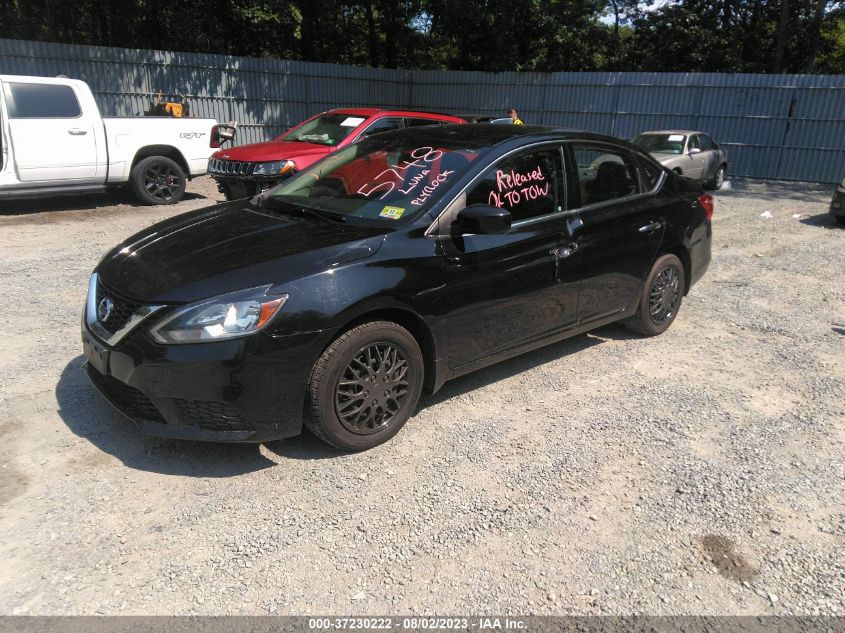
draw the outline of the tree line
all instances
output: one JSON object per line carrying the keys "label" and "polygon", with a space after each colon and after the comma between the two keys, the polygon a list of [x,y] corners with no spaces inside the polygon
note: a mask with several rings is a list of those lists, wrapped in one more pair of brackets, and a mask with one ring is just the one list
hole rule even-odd
{"label": "tree line", "polygon": [[647,71],[789,73],[845,73],[845,1],[807,0],[658,0],[650,4],[633,0],[374,0],[365,3],[333,0],[192,0],[0,0],[0,19],[4,37],[65,43],[187,51],[361,65],[390,68],[501,71]]}

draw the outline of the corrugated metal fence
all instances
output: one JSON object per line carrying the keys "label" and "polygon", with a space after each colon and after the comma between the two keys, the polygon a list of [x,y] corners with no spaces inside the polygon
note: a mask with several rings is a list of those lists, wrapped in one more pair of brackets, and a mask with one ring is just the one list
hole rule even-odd
{"label": "corrugated metal fence", "polygon": [[626,138],[648,129],[687,128],[706,130],[729,149],[733,175],[837,183],[845,173],[845,77],[825,75],[773,75],[682,73],[491,73],[455,71],[406,71],[280,60],[58,44],[0,39],[0,74],[66,75],[88,81],[105,116],[132,116],[146,109],[156,90],[181,91],[190,97],[192,114],[226,121],[237,118],[241,126],[238,145],[269,139],[308,116],[336,106],[369,106],[427,108],[458,113],[504,114],[505,108],[514,105],[526,122],[582,128]]}

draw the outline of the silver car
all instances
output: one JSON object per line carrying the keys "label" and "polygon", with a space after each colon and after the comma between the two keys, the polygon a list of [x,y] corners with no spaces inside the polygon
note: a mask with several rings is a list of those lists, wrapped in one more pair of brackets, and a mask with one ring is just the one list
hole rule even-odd
{"label": "silver car", "polygon": [[716,143],[708,134],[697,131],[675,130],[643,132],[632,140],[634,144],[650,154],[664,166],[692,179],[700,181],[709,189],[720,189],[726,177],[728,166],[727,152]]}

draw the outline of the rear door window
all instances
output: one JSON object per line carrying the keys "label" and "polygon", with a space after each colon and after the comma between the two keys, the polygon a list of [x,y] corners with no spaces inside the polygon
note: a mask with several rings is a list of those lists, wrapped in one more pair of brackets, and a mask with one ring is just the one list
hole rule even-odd
{"label": "rear door window", "polygon": [[582,206],[585,206],[627,197],[640,192],[636,169],[630,153],[616,148],[581,145],[574,145],[572,149],[581,196]]}
{"label": "rear door window", "polygon": [[435,125],[441,125],[445,123],[439,120],[422,118],[406,118],[405,123],[407,127],[415,127]]}
{"label": "rear door window", "polygon": [[702,150],[707,151],[716,150],[717,148],[714,141],[710,137],[706,135],[701,135],[699,137]]}
{"label": "rear door window", "polygon": [[562,210],[560,199],[560,167],[561,153],[556,147],[547,149],[525,152],[503,160],[488,170],[483,179],[467,194],[466,205],[481,204],[507,209],[511,212],[514,223],[557,212]]}
{"label": "rear door window", "polygon": [[7,105],[9,117],[13,119],[32,118],[78,118],[81,114],[81,109],[72,87],[64,85],[21,83],[8,83],[7,98]]}
{"label": "rear door window", "polygon": [[403,119],[400,117],[383,117],[374,122],[365,130],[361,134],[360,138],[364,138],[378,133],[401,129],[403,128]]}

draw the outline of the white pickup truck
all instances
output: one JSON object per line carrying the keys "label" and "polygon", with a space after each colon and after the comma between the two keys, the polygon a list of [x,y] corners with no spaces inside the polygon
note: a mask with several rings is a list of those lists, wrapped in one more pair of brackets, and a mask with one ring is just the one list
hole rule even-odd
{"label": "white pickup truck", "polygon": [[186,179],[205,174],[210,155],[231,137],[212,119],[150,117],[102,118],[88,85],[82,81],[64,78],[0,75],[0,199],[33,197],[63,193],[97,191],[113,185],[128,185],[140,201],[151,205],[176,203],[185,194]]}

